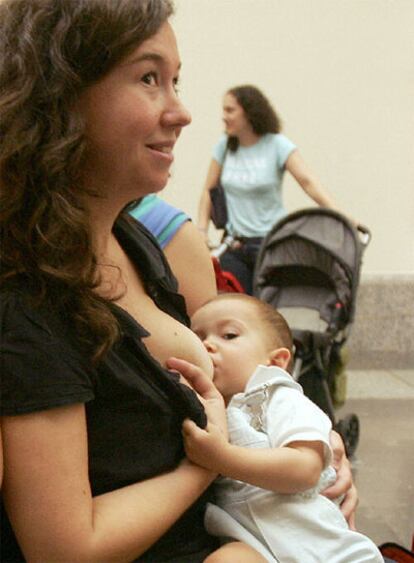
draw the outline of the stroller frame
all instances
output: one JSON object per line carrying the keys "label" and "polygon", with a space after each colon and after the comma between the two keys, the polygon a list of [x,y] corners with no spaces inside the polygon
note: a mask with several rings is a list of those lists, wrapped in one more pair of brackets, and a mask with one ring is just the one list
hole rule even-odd
{"label": "stroller frame", "polygon": [[335,420],[335,407],[332,396],[336,372],[341,361],[341,350],[349,335],[355,312],[355,304],[363,252],[372,237],[370,231],[364,226],[354,227],[348,219],[338,212],[323,208],[307,208],[287,215],[273,227],[263,241],[257,260],[254,278],[254,295],[278,309],[286,318],[292,330],[295,346],[293,376],[302,386],[306,395],[318,405],[330,417],[333,426],[342,436],[348,456],[352,456],[357,446],[359,435],[359,419],[354,413],[339,421]]}

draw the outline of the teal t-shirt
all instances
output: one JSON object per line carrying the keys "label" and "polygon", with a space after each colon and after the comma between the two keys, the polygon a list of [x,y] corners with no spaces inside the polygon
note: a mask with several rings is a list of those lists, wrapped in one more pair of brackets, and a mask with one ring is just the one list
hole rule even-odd
{"label": "teal t-shirt", "polygon": [[247,237],[261,237],[266,235],[274,224],[286,214],[282,200],[282,183],[286,160],[297,147],[287,137],[281,134],[268,134],[261,136],[257,143],[248,147],[240,146],[235,152],[227,151],[226,156],[227,134],[223,136],[214,148],[213,157],[220,165],[224,164],[221,176],[221,182],[226,194],[229,218],[227,229],[229,233]]}
{"label": "teal t-shirt", "polygon": [[131,215],[142,223],[156,238],[163,250],[183,224],[191,220],[189,216],[181,210],[174,207],[161,199],[155,194],[151,194],[144,197],[138,205],[130,211]]}

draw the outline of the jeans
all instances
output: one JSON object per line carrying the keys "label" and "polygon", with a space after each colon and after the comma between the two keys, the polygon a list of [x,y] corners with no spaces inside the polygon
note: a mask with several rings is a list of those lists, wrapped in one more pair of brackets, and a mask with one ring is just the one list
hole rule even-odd
{"label": "jeans", "polygon": [[240,248],[230,248],[220,257],[220,265],[222,270],[230,272],[234,275],[243,287],[247,294],[252,295],[253,285],[253,279],[254,269],[257,257],[263,238],[256,237],[254,238],[245,238],[241,239],[241,244]]}

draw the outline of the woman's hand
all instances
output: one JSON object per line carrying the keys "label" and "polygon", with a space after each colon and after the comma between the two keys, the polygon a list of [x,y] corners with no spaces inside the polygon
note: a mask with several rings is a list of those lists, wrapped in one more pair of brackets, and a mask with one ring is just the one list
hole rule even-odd
{"label": "woman's hand", "polygon": [[341,504],[341,510],[349,524],[350,529],[355,530],[355,513],[358,503],[358,494],[352,478],[351,465],[345,453],[344,445],[341,436],[333,430],[330,435],[330,441],[333,452],[333,466],[337,473],[337,478],[335,483],[323,491],[322,494],[331,499],[335,499],[342,496],[344,497]]}
{"label": "woman's hand", "polygon": [[168,368],[179,372],[183,377],[196,392],[205,409],[207,417],[209,422],[217,426],[227,438],[227,426],[226,413],[224,399],[211,380],[202,369],[195,365],[182,359],[174,358],[169,358],[166,363]]}

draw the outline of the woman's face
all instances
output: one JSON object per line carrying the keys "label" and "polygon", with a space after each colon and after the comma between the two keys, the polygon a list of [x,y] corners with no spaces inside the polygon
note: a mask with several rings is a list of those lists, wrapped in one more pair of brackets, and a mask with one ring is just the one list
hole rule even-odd
{"label": "woman's face", "polygon": [[190,123],[191,117],[179,100],[177,90],[180,62],[174,33],[169,23],[164,23],[157,33],[145,41],[98,82],[87,89],[81,96],[79,105],[86,122],[86,136],[89,143],[83,181],[114,198],[118,195],[120,205],[151,192],[159,191],[166,185],[173,160],[173,149],[183,127]]}
{"label": "woman's face", "polygon": [[226,133],[230,136],[239,137],[243,132],[252,130],[251,124],[248,120],[242,107],[238,102],[234,95],[229,93],[224,96],[223,105],[223,118]]}

